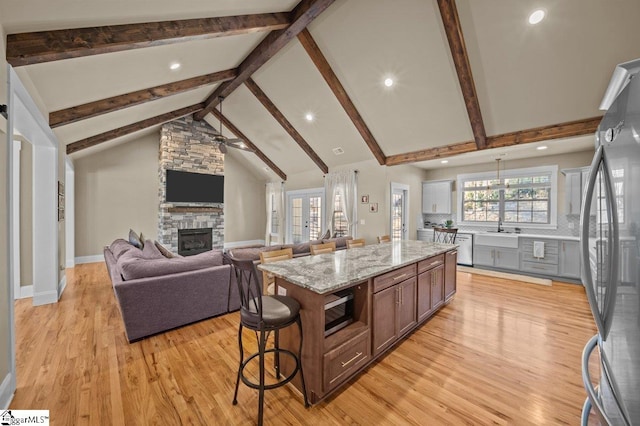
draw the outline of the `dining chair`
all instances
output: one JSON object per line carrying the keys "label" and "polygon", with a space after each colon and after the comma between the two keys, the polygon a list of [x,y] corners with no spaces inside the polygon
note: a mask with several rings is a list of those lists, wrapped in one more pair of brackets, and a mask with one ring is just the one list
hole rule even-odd
{"label": "dining chair", "polygon": [[336,243],[332,241],[328,243],[311,245],[310,247],[311,255],[313,255],[334,252],[336,249]]}
{"label": "dining chair", "polygon": [[[271,251],[264,251],[260,252],[260,263],[262,264],[274,262],[293,258],[293,253],[292,248],[288,248],[284,249]],[[275,294],[275,276],[265,271],[262,271],[263,279],[263,294],[270,295]]]}
{"label": "dining chair", "polygon": [[353,239],[351,240],[346,240],[347,248],[348,249],[359,247],[364,247],[365,245],[365,239]]}

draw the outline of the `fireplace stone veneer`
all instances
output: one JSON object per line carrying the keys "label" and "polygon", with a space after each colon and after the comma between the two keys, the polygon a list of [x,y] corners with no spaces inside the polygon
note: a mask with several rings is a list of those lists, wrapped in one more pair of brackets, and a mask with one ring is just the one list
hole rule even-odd
{"label": "fireplace stone veneer", "polygon": [[224,243],[224,204],[209,204],[197,203],[179,204],[166,202],[166,169],[199,173],[216,174],[224,174],[224,155],[219,149],[219,145],[213,139],[218,132],[204,121],[195,121],[190,117],[186,117],[163,124],[160,136],[159,159],[159,188],[158,192],[159,204],[158,239],[165,247],[174,252],[179,252],[178,231],[188,229],[211,229],[211,248],[222,248]]}

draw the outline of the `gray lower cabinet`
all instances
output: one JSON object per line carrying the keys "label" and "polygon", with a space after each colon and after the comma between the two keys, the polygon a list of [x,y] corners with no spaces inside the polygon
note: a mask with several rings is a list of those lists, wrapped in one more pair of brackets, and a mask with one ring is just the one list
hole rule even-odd
{"label": "gray lower cabinet", "polygon": [[[537,240],[523,237],[520,241],[520,249],[522,257],[521,270],[525,272],[530,272],[538,274],[558,276],[558,263],[559,259],[558,250],[558,241],[546,239]],[[539,241],[542,245],[542,249],[538,256],[534,252],[534,244]]]}
{"label": "gray lower cabinet", "polygon": [[518,249],[514,248],[507,248],[479,245],[474,245],[474,265],[494,267],[504,269],[511,269],[515,270],[519,269],[519,256]]}
{"label": "gray lower cabinet", "polygon": [[562,277],[573,278],[579,279],[581,275],[580,242],[576,241],[560,241],[559,254],[559,268],[558,275]]}

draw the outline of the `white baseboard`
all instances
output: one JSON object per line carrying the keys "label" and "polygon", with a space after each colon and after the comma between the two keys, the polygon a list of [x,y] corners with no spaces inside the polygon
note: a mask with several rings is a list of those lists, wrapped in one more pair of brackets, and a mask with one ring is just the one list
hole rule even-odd
{"label": "white baseboard", "polygon": [[98,262],[103,262],[104,260],[104,256],[105,255],[101,254],[100,255],[96,255],[86,256],[75,257],[75,264],[93,263]]}
{"label": "white baseboard", "polygon": [[65,267],[68,268],[73,268],[75,265],[75,259],[73,258],[71,258],[66,260],[66,264]]}
{"label": "white baseboard", "polygon": [[33,295],[33,285],[29,285],[27,286],[21,286],[20,289],[20,294],[16,296],[19,299],[32,297]]}
{"label": "white baseboard", "polygon": [[66,287],[67,282],[66,278],[66,274],[60,281],[58,284],[58,300],[59,300],[63,292]]}
{"label": "white baseboard", "polygon": [[12,389],[12,374],[8,373],[0,385],[0,410],[4,411],[9,408],[9,405],[13,397],[15,389]]}
{"label": "white baseboard", "polygon": [[266,241],[262,240],[247,240],[247,241],[225,242],[224,245],[224,249],[226,249],[251,245],[255,245],[259,244],[264,245]]}

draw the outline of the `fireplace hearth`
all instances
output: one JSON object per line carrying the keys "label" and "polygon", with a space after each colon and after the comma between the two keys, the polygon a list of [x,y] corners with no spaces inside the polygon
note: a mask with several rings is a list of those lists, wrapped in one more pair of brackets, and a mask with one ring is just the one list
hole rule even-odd
{"label": "fireplace hearth", "polygon": [[178,253],[183,256],[188,256],[198,254],[212,249],[212,228],[203,228],[199,229],[178,229]]}

